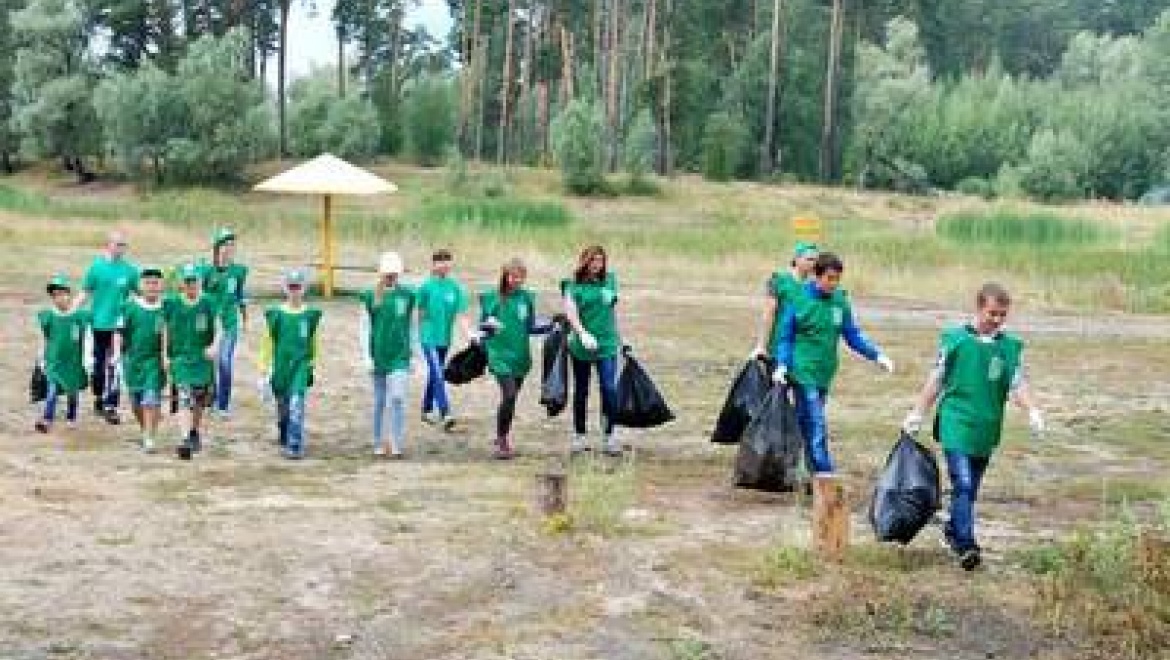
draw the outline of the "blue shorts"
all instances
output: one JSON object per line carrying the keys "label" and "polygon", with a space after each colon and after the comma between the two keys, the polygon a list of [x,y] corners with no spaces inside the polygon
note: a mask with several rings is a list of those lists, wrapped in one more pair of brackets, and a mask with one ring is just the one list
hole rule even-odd
{"label": "blue shorts", "polygon": [[161,392],[154,390],[141,390],[139,391],[134,391],[130,393],[131,405],[136,408],[158,408],[161,404]]}

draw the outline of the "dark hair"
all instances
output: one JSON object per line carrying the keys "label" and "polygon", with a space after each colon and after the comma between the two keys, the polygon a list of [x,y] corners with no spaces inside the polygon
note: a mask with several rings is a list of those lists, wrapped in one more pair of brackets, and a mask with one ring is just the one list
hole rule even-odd
{"label": "dark hair", "polygon": [[507,278],[509,273],[513,271],[518,271],[525,274],[527,273],[527,267],[521,259],[517,258],[512,258],[503,264],[501,268],[498,284],[498,290],[501,296],[511,292],[507,286]]}
{"label": "dark hair", "polygon": [[55,284],[49,284],[46,288],[47,293],[50,297],[57,291],[62,291],[69,292],[72,290],[68,287],[62,286]]}
{"label": "dark hair", "polygon": [[599,276],[598,281],[605,281],[607,275],[608,263],[608,258],[605,249],[599,245],[592,245],[582,250],[579,255],[577,267],[574,272],[574,282],[581,283],[594,281],[594,277],[590,274],[589,267],[590,263],[594,257],[600,256],[606,261]]}
{"label": "dark hair", "polygon": [[1006,306],[1011,305],[1011,297],[1007,289],[999,283],[993,282],[988,282],[981,287],[976,296],[976,303],[978,308],[983,308],[988,302],[993,301]]}
{"label": "dark hair", "polygon": [[818,278],[828,272],[835,272],[842,273],[844,269],[843,261],[835,254],[831,252],[823,252],[818,255],[814,267],[814,273]]}
{"label": "dark hair", "polygon": [[438,249],[432,255],[432,262],[441,262],[450,261],[453,259],[453,255],[451,251],[447,249]]}

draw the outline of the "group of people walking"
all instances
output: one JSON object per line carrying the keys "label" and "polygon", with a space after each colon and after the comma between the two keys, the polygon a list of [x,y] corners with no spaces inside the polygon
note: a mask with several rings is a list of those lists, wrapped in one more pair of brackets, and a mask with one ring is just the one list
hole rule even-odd
{"label": "group of people walking", "polygon": [[[519,258],[503,263],[496,284],[477,294],[478,313],[473,324],[467,291],[454,274],[454,257],[448,249],[433,252],[429,276],[417,288],[403,282],[404,263],[399,253],[387,252],[378,260],[376,282],[360,294],[362,362],[372,381],[374,455],[401,459],[405,453],[407,398],[414,363],[425,365],[427,376],[421,404],[422,421],[451,432],[457,426],[443,373],[458,327],[470,343],[482,346],[500,394],[492,449],[495,457],[508,460],[515,452],[512,429],[518,396],[532,368],[531,337],[549,332],[557,322],[566,325],[573,383],[571,455],[594,451],[587,434],[588,387],[595,372],[599,381],[602,441],[599,451],[616,457],[624,450],[613,429],[619,358],[631,350],[619,329],[619,285],[602,246],[584,248],[570,276],[560,282],[561,312],[551,317],[539,317],[536,294],[526,286],[528,270]],[[247,268],[235,260],[236,235],[222,228],[213,235],[210,260],[181,265],[172,277],[156,266],[137,267],[128,260],[126,235],[115,232],[87,272],[78,291],[65,275],[54,275],[46,285],[51,305],[37,316],[44,340],[43,365],[49,389],[36,429],[47,434],[55,420],[58,398],[66,397],[66,423],[77,422],[79,392],[86,387],[85,336],[92,335],[92,388],[95,412],[109,424],[119,424],[119,397],[124,385],[141,432],[141,449],[155,451],[166,384],[171,386],[172,409],[182,413],[178,457],[188,459],[201,450],[204,411],[228,419],[231,410],[233,371],[237,342],[248,321]],[[1012,300],[1006,289],[992,282],[978,289],[972,322],[942,332],[936,362],[902,429],[916,437],[930,408],[937,406],[933,435],[941,442],[952,484],[951,516],[944,536],[964,568],[973,569],[981,561],[974,533],[974,505],[984,473],[1000,440],[1006,402],[1011,399],[1028,410],[1033,433],[1043,432],[1045,422],[1028,389],[1021,340],[1003,330]],[[893,374],[895,363],[858,327],[848,295],[839,287],[846,267],[839,257],[804,242],[797,244],[789,267],[774,273],[767,283],[754,355],[774,361],[773,382],[790,389],[812,473],[833,473],[836,467],[830,452],[826,405],[838,368],[839,343]],[[306,301],[308,273],[295,267],[281,274],[282,302],[263,311],[264,339],[257,358],[262,387],[275,405],[281,454],[293,460],[306,454],[305,409],[320,351],[322,310]]]}

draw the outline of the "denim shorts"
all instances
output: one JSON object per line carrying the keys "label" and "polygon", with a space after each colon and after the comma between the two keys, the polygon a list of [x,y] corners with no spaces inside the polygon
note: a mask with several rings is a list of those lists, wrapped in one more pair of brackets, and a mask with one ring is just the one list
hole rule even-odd
{"label": "denim shorts", "polygon": [[131,403],[133,407],[140,408],[156,408],[161,406],[161,393],[156,390],[141,390],[139,391],[134,391],[130,393]]}

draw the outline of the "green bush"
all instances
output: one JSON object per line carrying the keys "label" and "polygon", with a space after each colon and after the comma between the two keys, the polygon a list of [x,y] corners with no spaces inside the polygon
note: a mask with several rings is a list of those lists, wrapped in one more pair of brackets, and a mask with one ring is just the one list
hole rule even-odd
{"label": "green bush", "polygon": [[427,166],[433,166],[442,162],[455,138],[455,100],[451,82],[439,76],[427,76],[418,81],[409,91],[406,103],[406,134],[408,150],[417,163]]}
{"label": "green bush", "polygon": [[376,109],[370,102],[355,95],[338,98],[336,88],[336,82],[331,74],[318,74],[295,82],[290,88],[289,117],[289,130],[292,151],[298,156],[311,157],[327,152],[351,160],[369,159],[377,153],[381,129]]}
{"label": "green bush", "polygon": [[986,213],[976,212],[960,212],[941,217],[936,226],[936,230],[940,236],[962,244],[982,244],[1000,247],[1021,246],[1040,248],[1059,246],[1085,246],[1097,244],[1113,236],[1114,232],[1089,220],[1063,217],[1050,213],[1032,213],[1018,212],[1005,208]]}
{"label": "green bush", "polygon": [[703,164],[702,173],[705,178],[712,181],[729,181],[739,174],[745,163],[750,135],[741,118],[722,111],[710,115],[705,125],[703,139]]}
{"label": "green bush", "polygon": [[978,177],[968,177],[959,182],[956,187],[956,191],[965,195],[980,197],[986,200],[993,199],[996,195],[996,191],[994,183],[986,179]]}
{"label": "green bush", "polygon": [[606,185],[603,173],[603,160],[605,128],[600,108],[596,101],[579,98],[574,100],[556,117],[551,126],[552,144],[562,175],[565,188],[571,193],[579,195],[592,195],[606,192]]}

